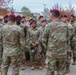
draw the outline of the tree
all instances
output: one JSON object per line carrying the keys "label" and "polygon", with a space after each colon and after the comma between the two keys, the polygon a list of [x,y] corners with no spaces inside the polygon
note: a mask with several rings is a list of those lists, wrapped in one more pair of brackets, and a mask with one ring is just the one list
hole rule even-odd
{"label": "tree", "polygon": [[48,8],[47,9],[46,4],[43,4],[44,6],[43,12],[42,13],[46,20],[49,20],[50,18],[50,12]]}
{"label": "tree", "polygon": [[75,8],[72,4],[70,0],[69,5],[68,7],[64,7],[66,8],[65,13],[69,16],[73,14],[74,16],[75,14]]}
{"label": "tree", "polygon": [[47,21],[48,20],[50,19],[50,13],[48,8],[44,8],[44,11],[42,13]]}
{"label": "tree", "polygon": [[1,6],[4,7],[9,7],[7,6],[13,2],[13,0],[12,0],[0,0],[0,8]]}
{"label": "tree", "polygon": [[21,10],[22,14],[27,17],[33,17],[33,15],[30,10],[26,7],[23,7]]}

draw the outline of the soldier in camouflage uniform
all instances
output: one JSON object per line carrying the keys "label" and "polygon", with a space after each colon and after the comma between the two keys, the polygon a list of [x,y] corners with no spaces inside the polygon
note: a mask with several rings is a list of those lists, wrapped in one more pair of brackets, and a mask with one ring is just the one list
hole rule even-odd
{"label": "soldier in camouflage uniform", "polygon": [[[70,72],[70,67],[71,59],[72,49],[71,51],[71,46],[70,46],[67,51],[67,55],[66,68],[66,73],[65,71],[66,74]],[[71,35],[73,35],[73,29],[72,25],[68,22],[68,16],[67,15],[63,15],[62,17],[61,15],[61,21],[65,23],[68,27],[68,32],[71,31],[72,32]],[[69,41],[69,45],[71,42],[71,38]]]}
{"label": "soldier in camouflage uniform", "polygon": [[41,53],[41,54],[43,58],[42,59],[44,58],[45,59],[46,50],[44,48],[41,42],[43,32],[44,32],[46,24],[47,24],[46,20],[43,20],[42,22],[42,26],[38,29],[39,33],[39,39],[38,40],[40,44],[38,44],[42,47],[40,47],[42,52]]}
{"label": "soldier in camouflage uniform", "polygon": [[38,19],[39,21],[37,25],[37,29],[38,28],[42,26],[42,22],[44,19],[45,18],[41,15],[41,17],[40,15]]}
{"label": "soldier in camouflage uniform", "polygon": [[20,15],[17,15],[16,18],[16,23],[19,27],[21,24],[21,19],[22,19]]}
{"label": "soldier in camouflage uniform", "polygon": [[68,22],[72,25],[73,29],[73,37],[71,39],[71,46],[73,59],[73,63],[71,64],[76,65],[76,51],[75,44],[75,40],[76,28],[75,17],[76,16],[72,15],[70,17],[70,22]]}
{"label": "soldier in camouflage uniform", "polygon": [[[23,34],[24,32],[24,28],[22,22],[21,24],[22,17],[19,15],[17,15],[16,18],[16,24],[22,28]],[[20,63],[21,67],[20,65],[22,71],[23,70],[25,69],[25,64],[24,63],[25,59],[25,55],[23,55],[25,50],[25,48],[21,55],[22,59],[22,61]],[[25,35],[24,38],[25,40]]]}
{"label": "soldier in camouflage uniform", "polygon": [[32,66],[31,68],[32,70],[35,69],[35,66],[38,66],[40,70],[41,68],[41,56],[40,52],[41,52],[38,47],[38,43],[39,45],[38,40],[39,37],[38,30],[36,27],[36,21],[34,20],[33,19],[31,23],[30,21],[31,28],[28,29],[28,36],[29,40],[30,54],[30,58]]}
{"label": "soldier in camouflage uniform", "polygon": [[6,25],[8,22],[8,15],[5,15],[3,19],[3,25]]}
{"label": "soldier in camouflage uniform", "polygon": [[21,59],[20,58],[22,50],[24,50],[25,44],[24,38],[23,37],[23,33],[21,28],[15,24],[15,22],[16,18],[14,14],[10,14],[8,17],[8,24],[2,27],[1,32],[1,38],[0,36],[1,41],[0,42],[2,42],[3,50],[3,55],[2,59],[3,57],[2,66],[2,75],[7,75],[8,69],[8,68],[11,62],[13,70],[11,71],[13,71],[12,74],[13,75],[19,75],[19,64],[18,64]]}
{"label": "soldier in camouflage uniform", "polygon": [[[1,69],[2,57],[3,49],[1,39],[1,34],[0,35],[0,69]],[[3,24],[0,24],[0,34],[1,32],[1,28],[3,27]]]}
{"label": "soldier in camouflage uniform", "polygon": [[23,16],[21,20],[21,22],[20,26],[22,29],[24,34],[24,38],[26,42],[26,47],[22,53],[22,59],[23,59],[21,63],[22,63],[21,66],[21,70],[24,70],[25,68],[26,56],[26,52],[28,49],[28,41],[27,34],[28,26],[26,24],[26,20],[24,16]]}
{"label": "soldier in camouflage uniform", "polygon": [[46,50],[46,62],[45,60],[46,64],[47,71],[46,75],[55,75],[54,70],[55,72],[55,65],[57,68],[57,75],[65,75],[65,68],[66,64],[67,50],[67,46],[68,48],[67,44],[67,40],[70,38],[67,38],[67,25],[60,21],[59,21],[58,17],[59,19],[60,13],[58,10],[54,9],[52,10],[51,11],[50,17],[52,21],[52,22],[47,25],[44,31],[42,39],[42,43]]}

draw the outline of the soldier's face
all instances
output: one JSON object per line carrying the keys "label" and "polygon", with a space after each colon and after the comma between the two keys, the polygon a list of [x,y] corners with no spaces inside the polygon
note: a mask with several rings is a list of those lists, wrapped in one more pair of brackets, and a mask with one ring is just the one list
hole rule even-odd
{"label": "soldier's face", "polygon": [[36,24],[34,23],[30,25],[32,26],[30,27],[35,28],[36,26]]}
{"label": "soldier's face", "polygon": [[41,18],[39,21],[40,21],[41,24],[42,22],[44,19],[45,18]]}
{"label": "soldier's face", "polygon": [[43,22],[42,25],[43,26],[45,27],[46,26],[46,22]]}
{"label": "soldier's face", "polygon": [[70,21],[74,21],[74,18],[72,17],[70,17]]}
{"label": "soldier's face", "polygon": [[61,20],[61,21],[65,23],[67,20],[67,18],[66,17],[62,17]]}
{"label": "soldier's face", "polygon": [[20,21],[22,22],[26,22],[26,19],[24,18]]}

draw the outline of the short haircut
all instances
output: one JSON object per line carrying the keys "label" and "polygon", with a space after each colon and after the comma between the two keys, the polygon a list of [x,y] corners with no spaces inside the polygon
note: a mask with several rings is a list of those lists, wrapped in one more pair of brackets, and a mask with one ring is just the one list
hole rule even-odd
{"label": "short haircut", "polygon": [[71,17],[75,18],[74,14],[73,16],[72,14]]}
{"label": "short haircut", "polygon": [[43,15],[39,16],[38,20],[40,20],[40,19],[45,17],[41,16]]}
{"label": "short haircut", "polygon": [[53,12],[52,15],[55,17],[59,17],[60,15]]}

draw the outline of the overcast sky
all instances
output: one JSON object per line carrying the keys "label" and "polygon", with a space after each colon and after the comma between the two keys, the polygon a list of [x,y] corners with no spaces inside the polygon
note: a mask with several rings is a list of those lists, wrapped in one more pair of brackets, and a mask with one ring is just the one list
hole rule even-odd
{"label": "overcast sky", "polygon": [[46,7],[51,8],[53,6],[55,6],[53,5],[58,3],[60,5],[64,6],[68,6],[70,1],[71,1],[72,5],[76,7],[76,0],[14,0],[12,6],[13,4],[14,9],[17,9],[15,10],[20,11],[23,6],[24,6],[28,7],[31,11],[32,12],[34,13],[37,12],[39,13],[43,11],[44,5],[42,4],[46,4]]}

